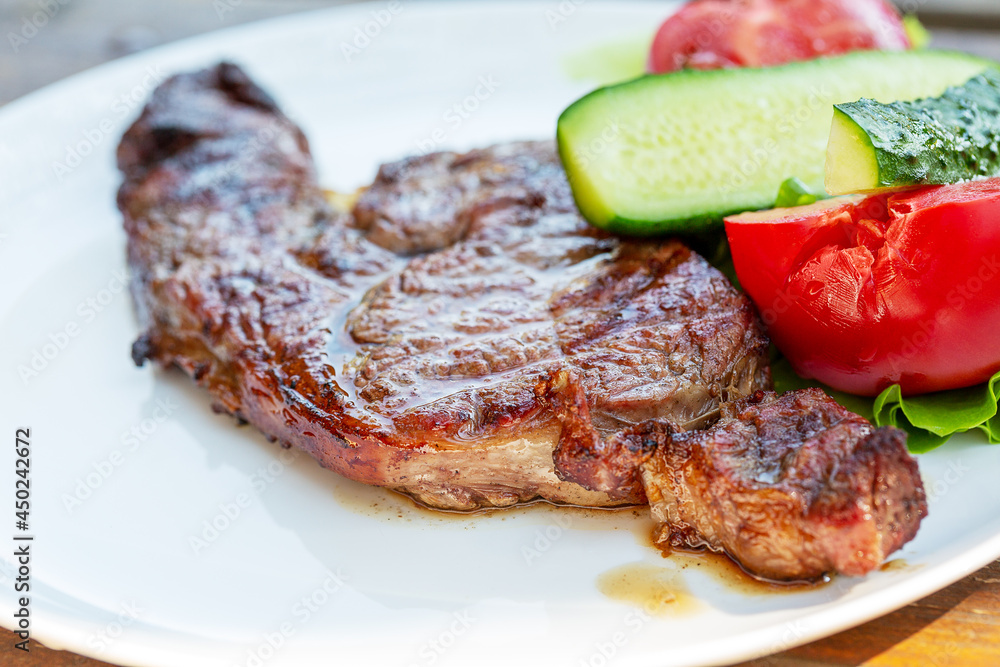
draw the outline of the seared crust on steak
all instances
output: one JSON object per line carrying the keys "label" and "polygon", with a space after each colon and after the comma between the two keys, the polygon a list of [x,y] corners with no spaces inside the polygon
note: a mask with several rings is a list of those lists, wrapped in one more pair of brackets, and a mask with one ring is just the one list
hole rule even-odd
{"label": "seared crust on steak", "polygon": [[[211,392],[219,408],[249,422],[269,436],[313,454],[321,464],[352,479],[409,493],[430,506],[459,510],[506,506],[538,499],[598,507],[645,502],[644,492],[628,462],[620,462],[620,485],[611,484],[578,443],[601,442],[652,418],[682,425],[700,424],[717,413],[722,403],[768,386],[767,341],[750,304],[708,263],[679,242],[620,241],[588,226],[578,213],[552,143],[511,144],[463,154],[439,153],[386,165],[350,215],[335,213],[324,200],[304,135],[239,68],[225,63],[209,70],[173,77],[158,88],[140,118],[122,139],[118,157],[125,179],[118,197],[127,233],[133,292],[144,331],[132,350],[136,360],[178,366]],[[552,383],[559,376],[573,379],[560,387]]]}
{"label": "seared crust on steak", "polygon": [[864,419],[847,411],[816,388],[778,396],[765,392],[723,408],[723,418],[706,431],[674,432],[667,426],[655,433],[648,429],[640,436],[641,449],[656,451],[643,462],[643,480],[657,527],[657,540],[663,547],[704,548],[727,553],[748,571],[762,578],[781,581],[814,580],[829,572],[860,576],[878,567],[886,557],[914,538],[928,508],[917,464],[906,448],[906,434],[894,428],[874,428]]}

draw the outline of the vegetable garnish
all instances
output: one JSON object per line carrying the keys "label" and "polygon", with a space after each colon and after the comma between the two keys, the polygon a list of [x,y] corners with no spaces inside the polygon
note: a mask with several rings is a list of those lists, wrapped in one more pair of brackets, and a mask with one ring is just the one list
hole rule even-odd
{"label": "vegetable garnish", "polygon": [[771,365],[775,390],[781,393],[815,387],[823,390],[845,408],[868,419],[879,426],[895,426],[909,432],[908,447],[912,453],[921,454],[932,451],[947,443],[953,435],[981,429],[991,444],[1000,444],[1000,372],[990,382],[975,387],[907,398],[902,396],[899,385],[890,387],[874,400],[841,392],[815,381],[803,379],[794,370],[788,360],[779,356]]}
{"label": "vegetable garnish", "polygon": [[810,187],[798,178],[792,177],[783,182],[779,189],[774,208],[790,208],[810,205],[820,200],[828,198],[826,193],[816,191]]}
{"label": "vegetable garnish", "polygon": [[908,398],[904,397],[898,384],[890,387],[876,399],[874,407],[875,423],[880,426],[890,425],[902,428],[909,432],[908,447],[913,453],[927,453],[945,444],[952,435],[978,429],[984,431],[991,444],[1000,444],[1000,372],[987,383],[976,387]]}
{"label": "vegetable garnish", "polygon": [[743,0],[739,3],[728,0],[700,0],[685,4],[662,25],[654,42],[649,59],[649,71],[660,73],[688,68],[701,69],[768,66],[861,50],[904,50],[911,46],[911,30],[888,0]]}
{"label": "vegetable garnish", "polygon": [[900,384],[905,396],[980,385],[1000,370],[1000,228],[1000,178],[865,197],[861,196],[828,200],[805,207],[753,213],[727,218],[726,227],[734,262],[742,287],[758,307],[773,340],[800,374],[850,393],[874,397],[893,384]]}
{"label": "vegetable garnish", "polygon": [[718,227],[726,214],[769,207],[781,183],[792,174],[817,191],[823,189],[825,153],[830,133],[831,105],[868,96],[888,101],[937,95],[996,64],[967,54],[930,51],[863,52],[770,68],[703,71],[689,70],[647,77],[596,91],[575,103],[560,116],[557,142],[580,211],[595,226],[619,233],[636,236],[697,233]]}
{"label": "vegetable garnish", "polygon": [[1000,71],[989,70],[960,86],[950,88],[939,97],[907,102],[884,104],[868,99],[836,105],[827,156],[826,190],[834,195],[867,192],[917,185],[946,184],[977,178],[991,177],[1000,174]]}

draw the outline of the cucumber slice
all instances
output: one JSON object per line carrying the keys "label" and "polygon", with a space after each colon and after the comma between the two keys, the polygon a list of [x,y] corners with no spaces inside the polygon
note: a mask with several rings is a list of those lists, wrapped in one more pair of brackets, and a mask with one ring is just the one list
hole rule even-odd
{"label": "cucumber slice", "polygon": [[576,200],[584,216],[598,227],[625,234],[647,236],[668,233],[696,233],[718,226],[725,215],[770,207],[781,184],[790,176],[797,176],[814,190],[823,190],[825,156],[834,104],[866,97],[890,101],[938,95],[997,64],[965,54],[936,51],[864,52],[771,68],[704,71],[691,70],[650,76],[596,91],[575,103],[562,114],[558,127],[558,144]]}
{"label": "cucumber slice", "polygon": [[970,179],[1000,175],[1000,72],[989,70],[958,87],[950,88],[940,97],[908,102],[885,104],[866,99],[851,103],[836,105],[828,149],[826,186],[831,195],[873,191],[913,185],[948,184]]}

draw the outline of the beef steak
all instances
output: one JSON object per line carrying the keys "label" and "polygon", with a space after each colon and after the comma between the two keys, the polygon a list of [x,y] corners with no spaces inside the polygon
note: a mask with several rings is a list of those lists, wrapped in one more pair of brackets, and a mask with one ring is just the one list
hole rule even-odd
{"label": "beef steak", "polygon": [[767,340],[751,304],[702,258],[677,241],[622,241],[590,228],[579,215],[552,143],[509,144],[463,154],[438,153],[385,165],[349,215],[332,210],[319,186],[305,136],[237,66],[223,65],[173,77],[161,85],[119,146],[118,161],[125,178],[118,197],[127,232],[133,294],[144,331],[132,350],[135,360],[178,366],[211,392],[218,408],[251,423],[272,438],[307,451],[325,466],[351,479],[396,489],[434,507],[459,510],[507,506],[539,498],[591,507],[645,502],[637,469],[621,458],[614,483],[596,491],[595,476],[610,479],[586,443],[601,443],[652,418],[680,425],[703,425],[719,413],[721,404],[768,387]]}
{"label": "beef steak", "polygon": [[906,451],[906,433],[891,427],[874,429],[866,420],[845,410],[821,391],[814,389],[784,394],[762,393],[724,407],[722,419],[705,431],[679,432],[664,424],[657,431],[648,426],[632,447],[655,452],[643,465],[643,479],[658,528],[657,540],[663,547],[706,548],[728,554],[752,574],[775,581],[812,580],[830,572],[860,576],[878,567],[887,556],[914,538],[928,508],[916,460]]}

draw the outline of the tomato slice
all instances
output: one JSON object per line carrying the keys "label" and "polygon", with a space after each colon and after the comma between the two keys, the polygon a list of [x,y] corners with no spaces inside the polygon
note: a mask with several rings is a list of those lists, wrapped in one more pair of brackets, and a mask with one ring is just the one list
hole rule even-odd
{"label": "tomato slice", "polygon": [[759,309],[773,339],[800,374],[853,394],[873,396],[897,382],[907,396],[975,385],[989,380],[1000,368],[1000,210],[1000,178],[986,181],[931,187],[891,194],[830,200],[806,207],[745,214],[726,219],[726,229],[740,283]]}
{"label": "tomato slice", "polygon": [[654,41],[648,64],[649,72],[660,73],[686,68],[706,69],[767,66],[862,50],[906,50],[911,45],[899,13],[885,0],[697,0],[687,4],[663,24]]}

